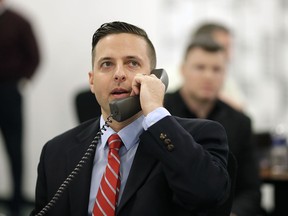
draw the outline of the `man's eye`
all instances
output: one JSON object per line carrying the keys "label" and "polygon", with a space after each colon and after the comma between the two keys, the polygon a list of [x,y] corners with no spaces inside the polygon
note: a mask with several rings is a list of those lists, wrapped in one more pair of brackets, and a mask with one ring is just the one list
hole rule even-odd
{"label": "man's eye", "polygon": [[101,67],[105,67],[104,68],[112,66],[112,63],[110,62],[103,62],[101,65]]}
{"label": "man's eye", "polygon": [[139,64],[137,61],[129,61],[129,65],[132,67],[136,67],[140,65]]}
{"label": "man's eye", "polygon": [[198,71],[203,71],[205,68],[205,66],[200,64],[199,65],[195,65],[194,68]]}
{"label": "man's eye", "polygon": [[222,68],[217,66],[216,65],[213,69],[214,72],[217,73],[221,73],[222,72]]}

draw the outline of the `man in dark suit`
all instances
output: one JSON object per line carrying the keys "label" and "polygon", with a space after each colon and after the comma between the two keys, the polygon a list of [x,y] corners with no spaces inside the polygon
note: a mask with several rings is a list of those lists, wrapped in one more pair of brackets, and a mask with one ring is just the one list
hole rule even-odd
{"label": "man in dark suit", "polygon": [[231,215],[244,216],[255,216],[259,212],[260,204],[260,183],[254,147],[252,141],[252,137],[251,120],[243,113],[233,108],[223,101],[219,99],[219,93],[223,84],[225,77],[226,60],[224,51],[222,46],[221,46],[209,37],[199,37],[188,45],[184,56],[184,60],[181,69],[181,74],[183,77],[183,83],[179,89],[172,93],[165,94],[164,106],[168,109],[171,114],[179,117],[208,119],[216,121],[222,124],[226,131],[229,145],[229,149],[236,157],[238,166],[233,206]]}
{"label": "man in dark suit", "polygon": [[[92,70],[89,74],[90,87],[101,107],[102,114],[99,119],[91,119],[49,141],[43,148],[38,169],[38,176],[36,190],[36,205],[32,215],[36,214],[47,204],[64,180],[70,174],[81,158],[86,161],[77,175],[69,176],[74,180],[50,209],[47,214],[55,216],[60,215],[120,215],[126,216],[133,215],[141,216],[166,215],[206,215],[205,211],[222,203],[229,196],[230,182],[226,167],[227,162],[228,148],[225,131],[220,124],[212,121],[184,119],[172,116],[163,106],[165,86],[155,75],[150,73],[156,66],[156,54],[153,46],[145,31],[133,25],[122,22],[104,23],[94,34],[92,45]],[[123,121],[119,122],[111,119],[109,102],[135,95],[139,95],[142,110]],[[112,134],[118,134],[122,142],[122,147],[117,147],[117,153],[107,159],[108,151],[107,141]],[[96,147],[96,151],[89,150],[87,156],[91,155],[91,160],[82,158],[91,142]],[[120,172],[116,171],[110,163],[112,157],[120,165]],[[109,180],[111,176],[116,178],[120,184],[115,188]],[[104,129],[98,139],[96,135],[100,128]],[[105,214],[108,207],[114,213]],[[110,196],[116,197],[116,202],[110,200]],[[107,173],[113,173],[109,178]],[[98,194],[102,195],[100,202]],[[110,188],[110,193],[105,192]],[[98,211],[103,213],[94,213]]]}

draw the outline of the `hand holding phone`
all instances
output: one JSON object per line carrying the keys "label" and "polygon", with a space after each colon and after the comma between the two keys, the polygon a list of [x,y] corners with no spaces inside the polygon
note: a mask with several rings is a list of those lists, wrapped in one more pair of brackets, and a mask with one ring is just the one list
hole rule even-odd
{"label": "hand holding phone", "polygon": [[[141,106],[140,102],[139,95],[135,95],[127,98],[112,101],[109,105],[112,116],[112,118],[119,122],[121,122],[129,118],[137,113],[142,109]],[[155,76],[159,78],[165,85],[165,90],[167,90],[168,85],[169,81],[168,76],[165,70],[163,69],[156,69],[151,72],[151,74],[155,74]]]}

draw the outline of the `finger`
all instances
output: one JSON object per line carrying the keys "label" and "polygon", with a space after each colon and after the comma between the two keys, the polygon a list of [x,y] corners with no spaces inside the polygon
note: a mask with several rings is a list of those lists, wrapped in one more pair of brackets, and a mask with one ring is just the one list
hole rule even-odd
{"label": "finger", "polygon": [[132,82],[132,89],[131,96],[138,95],[140,92],[140,88],[142,80],[142,76],[143,77],[145,76],[142,74],[136,74]]}
{"label": "finger", "polygon": [[132,90],[130,96],[138,95],[140,92],[140,85],[134,84],[136,85],[132,85]]}

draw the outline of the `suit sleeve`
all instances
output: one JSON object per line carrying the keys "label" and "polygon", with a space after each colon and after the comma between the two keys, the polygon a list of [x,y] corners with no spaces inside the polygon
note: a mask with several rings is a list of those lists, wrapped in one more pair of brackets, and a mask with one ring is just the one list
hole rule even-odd
{"label": "suit sleeve", "polygon": [[143,134],[141,138],[145,143],[147,151],[154,157],[161,161],[166,178],[171,189],[174,195],[175,202],[187,209],[191,210],[202,207],[213,206],[223,201],[226,197],[229,191],[230,183],[226,167],[228,152],[228,147],[226,134],[222,126],[215,122],[204,120],[185,120],[180,124],[173,116],[167,116],[152,126]]}

